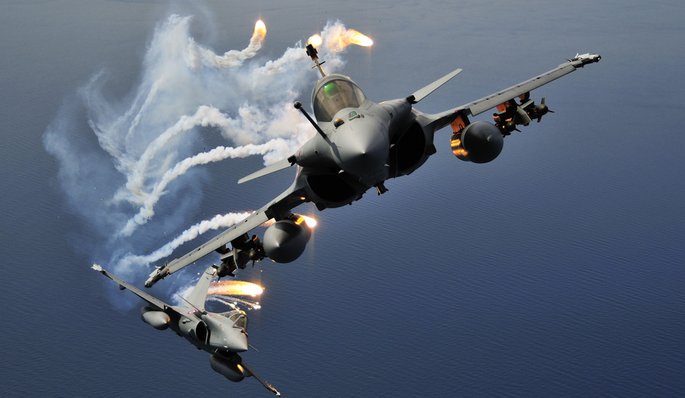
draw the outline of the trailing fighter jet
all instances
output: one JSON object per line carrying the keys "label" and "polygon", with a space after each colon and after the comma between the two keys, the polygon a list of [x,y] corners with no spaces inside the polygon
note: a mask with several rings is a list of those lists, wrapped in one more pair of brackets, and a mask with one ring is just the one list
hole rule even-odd
{"label": "trailing fighter jet", "polygon": [[150,295],[110,273],[99,265],[95,264],[91,268],[101,273],[119,285],[122,290],[127,289],[147,302],[141,311],[142,320],[156,329],[161,330],[170,328],[198,348],[210,353],[210,364],[213,370],[234,382],[240,382],[246,377],[252,376],[275,395],[280,396],[280,392],[249,369],[238,353],[248,351],[247,314],[236,306],[232,310],[222,313],[209,312],[204,308],[209,286],[212,279],[217,273],[217,269],[211,266],[205,271],[186,299],[182,298],[188,306],[172,306],[155,297]]}
{"label": "trailing fighter jet", "polygon": [[[310,122],[318,133],[290,156],[241,179],[241,183],[294,166],[297,170],[294,182],[283,193],[236,225],[184,255],[154,270],[145,283],[147,287],[216,250],[220,255],[219,276],[232,275],[234,270],[267,257],[278,263],[292,262],[303,253],[312,231],[304,217],[290,211],[303,203],[312,202],[319,210],[343,206],[360,199],[365,192],[374,187],[379,195],[388,192],[383,181],[410,174],[425,163],[436,150],[433,141],[435,132],[447,126],[452,127],[451,150],[459,160],[481,163],[493,161],[502,151],[504,137],[535,119],[539,122],[550,111],[544,97],[537,105],[530,95],[532,90],[601,59],[598,54],[580,54],[547,72],[477,100],[437,114],[426,114],[414,108],[416,104],[462,71],[457,69],[406,97],[377,103],[368,99],[359,86],[348,77],[340,74],[325,74],[315,46],[308,44],[306,51],[321,75],[312,93],[313,119],[297,101],[294,105]],[[468,119],[496,107],[492,123]],[[274,220],[260,239],[247,233],[270,220]]]}

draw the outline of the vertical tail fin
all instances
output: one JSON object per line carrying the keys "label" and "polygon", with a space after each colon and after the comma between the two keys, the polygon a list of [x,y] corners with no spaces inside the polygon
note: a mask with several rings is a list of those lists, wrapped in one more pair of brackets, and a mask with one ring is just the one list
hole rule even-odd
{"label": "vertical tail fin", "polygon": [[205,311],[205,303],[209,285],[214,276],[216,276],[217,270],[213,266],[209,266],[201,276],[199,280],[186,299],[185,299],[190,305],[194,306],[197,310],[201,311]]}
{"label": "vertical tail fin", "polygon": [[437,80],[422,88],[407,97],[407,101],[413,104],[417,103],[439,88],[450,80],[457,75],[462,72],[462,69],[458,68]]}

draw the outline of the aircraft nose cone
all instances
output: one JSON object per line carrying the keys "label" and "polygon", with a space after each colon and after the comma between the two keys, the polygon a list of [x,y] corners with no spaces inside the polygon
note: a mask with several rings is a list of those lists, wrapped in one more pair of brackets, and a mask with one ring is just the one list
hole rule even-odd
{"label": "aircraft nose cone", "polygon": [[247,351],[249,347],[247,335],[239,331],[237,331],[237,335],[236,336],[233,340],[230,348],[234,351],[236,352],[240,352]]}
{"label": "aircraft nose cone", "polygon": [[341,139],[340,148],[341,168],[346,172],[362,178],[368,175],[373,175],[377,174],[379,169],[383,167],[387,159],[389,147],[383,134],[376,131],[365,131],[346,131],[347,135]]}

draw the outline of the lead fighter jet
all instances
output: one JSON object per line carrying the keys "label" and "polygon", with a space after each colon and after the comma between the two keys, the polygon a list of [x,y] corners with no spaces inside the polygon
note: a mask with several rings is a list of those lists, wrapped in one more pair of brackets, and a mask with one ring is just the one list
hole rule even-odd
{"label": "lead fighter jet", "polygon": [[[289,263],[302,255],[311,233],[304,217],[290,211],[304,202],[313,202],[319,210],[343,206],[360,199],[368,189],[375,187],[378,194],[386,193],[385,180],[410,174],[422,165],[436,150],[433,141],[435,132],[449,125],[452,129],[451,146],[453,154],[461,160],[482,163],[494,160],[502,150],[504,137],[535,119],[539,122],[550,111],[543,97],[538,105],[529,97],[532,90],[601,59],[598,54],[580,54],[551,70],[530,79],[467,104],[436,114],[426,114],[412,107],[462,71],[457,69],[406,97],[377,103],[367,99],[360,87],[348,77],[340,74],[325,74],[316,49],[311,43],[305,50],[322,76],[313,90],[312,103],[315,121],[298,102],[294,105],[311,123],[318,133],[290,156],[241,179],[241,183],[293,166],[297,168],[295,180],[283,193],[236,225],[184,255],[154,270],[145,283],[147,287],[214,251],[220,254],[219,276],[232,275],[237,268],[244,268],[249,261],[259,261],[266,257],[278,263]],[[469,117],[477,115],[496,107],[492,123],[484,121],[470,121]],[[270,220],[276,221],[265,231],[262,240],[248,232]]]}

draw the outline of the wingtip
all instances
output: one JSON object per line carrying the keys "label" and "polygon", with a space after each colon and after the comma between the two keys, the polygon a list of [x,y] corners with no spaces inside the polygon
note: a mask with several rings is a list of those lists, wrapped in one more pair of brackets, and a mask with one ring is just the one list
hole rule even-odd
{"label": "wingtip", "polygon": [[575,57],[569,60],[569,62],[579,62],[581,67],[587,64],[600,62],[599,61],[602,59],[601,55],[595,53],[591,53],[587,52],[588,53],[582,53],[584,54],[577,53]]}
{"label": "wingtip", "polygon": [[98,264],[94,263],[90,268],[98,272],[103,272],[103,268]]}

